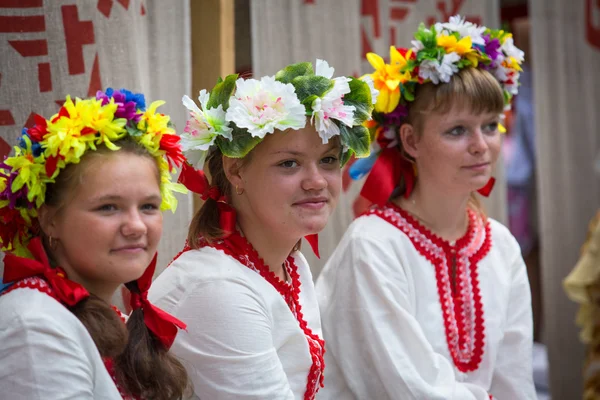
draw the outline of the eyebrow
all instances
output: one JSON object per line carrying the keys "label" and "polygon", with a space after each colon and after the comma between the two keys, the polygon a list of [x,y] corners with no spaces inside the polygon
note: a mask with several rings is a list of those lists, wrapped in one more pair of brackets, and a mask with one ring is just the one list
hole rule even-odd
{"label": "eyebrow", "polygon": [[[105,195],[92,199],[92,202],[98,202],[115,201],[119,201],[123,199],[123,196],[115,195]],[[163,198],[159,195],[154,194],[146,196],[143,200],[144,201],[159,201]]]}
{"label": "eyebrow", "polygon": [[[295,156],[305,156],[305,153],[303,152],[292,150],[279,150],[281,151],[276,151],[270,154],[276,155],[281,154],[289,154]],[[329,152],[338,148],[341,148],[341,145],[334,142],[330,142],[330,145],[328,149],[323,152],[323,154],[325,154]]]}

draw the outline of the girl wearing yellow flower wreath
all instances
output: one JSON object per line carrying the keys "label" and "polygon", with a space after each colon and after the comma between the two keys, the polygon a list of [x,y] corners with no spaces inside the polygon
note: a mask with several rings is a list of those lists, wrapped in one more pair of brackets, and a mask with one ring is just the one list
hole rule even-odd
{"label": "girl wearing yellow flower wreath", "polygon": [[[0,389],[10,399],[180,399],[188,386],[184,367],[167,352],[178,330],[186,325],[147,302],[147,294],[155,268],[157,247],[162,231],[162,209],[175,209],[176,200],[172,192],[179,187],[170,181],[171,170],[183,160],[179,142],[167,116],[155,111],[163,102],[154,102],[146,109],[144,95],[110,89],[94,98],[74,101],[68,96],[59,112],[48,120],[36,115],[34,128],[24,129],[14,155],[0,163],[0,249],[5,253],[3,282],[5,286],[0,294]],[[109,303],[121,283],[130,290],[133,311],[128,319]]]}
{"label": "girl wearing yellow flower wreath", "polygon": [[[155,281],[149,297],[157,304],[188,323],[188,330],[178,335],[172,350],[186,365],[194,390],[194,398],[230,400],[313,400],[322,383],[324,344],[321,335],[320,320],[310,268],[300,250],[299,242],[305,236],[316,249],[316,234],[324,228],[337,202],[341,187],[341,164],[353,154],[365,157],[369,151],[369,133],[361,124],[369,118],[374,105],[368,83],[349,77],[332,78],[334,70],[325,61],[317,60],[315,68],[310,62],[290,65],[276,74],[258,79],[238,79],[235,74],[219,81],[210,94],[202,89],[199,98],[200,108],[186,95],[183,100],[191,116],[181,140],[187,161],[179,180],[207,200],[194,218],[189,230],[188,244],[180,256]],[[205,161],[212,181],[210,186],[202,171]]]}
{"label": "girl wearing yellow flower wreath", "polygon": [[371,76],[381,93],[370,126],[374,140],[372,155],[351,165],[350,174],[356,178],[368,174],[361,193],[374,206],[352,223],[317,281],[317,292],[327,346],[326,361],[328,368],[322,399],[441,400],[536,399],[532,376],[532,319],[530,294],[526,271],[518,243],[505,227],[485,215],[474,193],[488,194],[493,184],[492,169],[500,150],[500,114],[516,92],[523,53],[515,47],[509,34],[474,25],[457,16],[427,29],[421,24],[410,49],[391,49],[390,64],[374,53],[367,56],[376,70]]}

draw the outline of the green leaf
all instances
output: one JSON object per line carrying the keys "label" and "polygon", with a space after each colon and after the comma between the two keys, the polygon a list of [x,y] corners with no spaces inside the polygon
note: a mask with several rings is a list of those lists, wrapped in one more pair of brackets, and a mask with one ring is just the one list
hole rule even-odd
{"label": "green leaf", "polygon": [[339,126],[341,133],[342,144],[346,146],[356,154],[356,157],[361,158],[367,157],[370,153],[370,135],[368,129],[361,125],[355,126],[351,128],[348,127],[344,124],[340,123]]}
{"label": "green leaf", "polygon": [[351,92],[344,95],[343,100],[344,104],[356,107],[355,108],[354,117],[354,124],[358,126],[370,118],[374,107],[372,100],[370,89],[367,83],[358,79],[350,77],[349,85]]}
{"label": "green leaf", "polygon": [[226,111],[229,105],[229,100],[235,90],[236,85],[236,81],[238,77],[237,73],[227,76],[223,81],[220,77],[218,82],[211,92],[207,104],[207,109],[216,108],[220,105],[223,105],[223,109]]}
{"label": "green leaf", "polygon": [[295,78],[291,82],[295,89],[297,96],[301,103],[308,105],[303,101],[309,97],[315,96],[322,97],[325,93],[333,88],[334,84],[333,80],[327,78],[322,76],[310,75],[306,75],[304,76],[299,76]]}
{"label": "green leaf", "polygon": [[340,160],[340,166],[342,167],[351,159],[354,154],[355,153],[351,150],[349,150],[344,153],[342,153]]}
{"label": "green leaf", "polygon": [[276,73],[275,79],[283,83],[291,83],[293,79],[299,76],[307,76],[314,75],[313,67],[311,63],[307,62],[293,64],[288,66]]}
{"label": "green leaf", "polygon": [[410,85],[402,84],[400,85],[402,97],[407,101],[410,102],[414,101],[415,97],[414,96],[414,85]]}
{"label": "green leaf", "polygon": [[143,135],[143,132],[137,128],[137,124],[136,124],[131,121],[129,121],[125,127],[126,130],[130,137],[139,137]]}
{"label": "green leaf", "polygon": [[262,141],[262,139],[258,137],[254,137],[244,128],[238,128],[234,124],[232,134],[233,140],[231,141],[219,135],[216,139],[216,144],[224,155],[231,158],[244,158],[256,145]]}

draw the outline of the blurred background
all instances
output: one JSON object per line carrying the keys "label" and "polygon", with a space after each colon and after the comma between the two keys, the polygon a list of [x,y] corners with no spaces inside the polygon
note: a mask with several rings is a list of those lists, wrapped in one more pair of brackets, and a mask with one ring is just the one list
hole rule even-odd
{"label": "blurred background", "polygon": [[[485,200],[489,215],[509,226],[521,246],[531,282],[535,326],[534,371],[540,399],[600,399],[600,242],[597,224],[600,194],[600,0],[160,0],[0,0],[0,160],[9,153],[23,126],[31,126],[34,112],[48,117],[57,111],[66,94],[85,98],[106,87],[124,88],[145,93],[148,101],[167,100],[162,112],[170,114],[179,131],[185,126],[186,112],[180,100],[185,93],[195,98],[201,88],[211,89],[218,77],[237,72],[245,77],[272,74],[289,63],[325,58],[336,70],[336,75],[358,76],[372,71],[364,56],[370,50],[386,57],[390,45],[407,48],[420,21],[428,24],[460,13],[470,21],[513,32],[515,43],[527,53],[519,93],[506,117],[506,133],[502,158],[496,169],[497,184],[491,197]],[[333,218],[320,237],[321,260],[307,253],[315,279],[353,217],[353,204],[362,184],[345,179],[343,196]],[[166,215],[159,264],[163,269],[184,244],[188,225],[199,200],[182,194],[176,214]]]}

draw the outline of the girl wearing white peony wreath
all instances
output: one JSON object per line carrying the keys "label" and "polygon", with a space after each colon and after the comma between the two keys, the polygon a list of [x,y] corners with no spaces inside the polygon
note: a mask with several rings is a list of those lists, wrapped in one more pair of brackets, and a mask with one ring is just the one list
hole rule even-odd
{"label": "girl wearing white peony wreath", "polygon": [[372,52],[367,57],[376,70],[371,76],[380,92],[371,127],[377,139],[372,157],[353,163],[350,174],[356,177],[370,173],[360,194],[376,204],[352,223],[317,281],[317,292],[327,349],[328,373],[321,399],[349,399],[508,400],[536,400],[532,376],[532,316],[529,283],[518,243],[503,225],[486,216],[474,193],[488,194],[493,185],[492,168],[500,150],[499,116],[517,90],[522,52],[514,46],[510,34],[473,25],[457,16],[427,29],[421,24],[410,49],[391,49],[389,65]]}
{"label": "girl wearing white peony wreath", "polygon": [[[183,101],[191,116],[181,138],[186,161],[179,180],[206,201],[191,222],[187,244],[183,251],[154,283],[149,297],[158,305],[188,323],[188,330],[180,334],[172,349],[185,365],[193,385],[195,399],[313,399],[323,382],[324,352],[319,313],[310,269],[300,250],[300,240],[305,237],[318,254],[317,233],[324,228],[337,202],[341,186],[341,165],[353,154],[364,157],[369,154],[369,132],[362,124],[370,118],[375,96],[367,82],[347,77],[332,78],[334,70],[325,61],[317,60],[314,71],[311,62],[289,65],[275,75],[256,79],[239,79],[233,74],[219,81],[211,93],[202,90],[199,97],[200,107],[185,95]],[[210,184],[202,171],[206,164],[211,178]]]}

